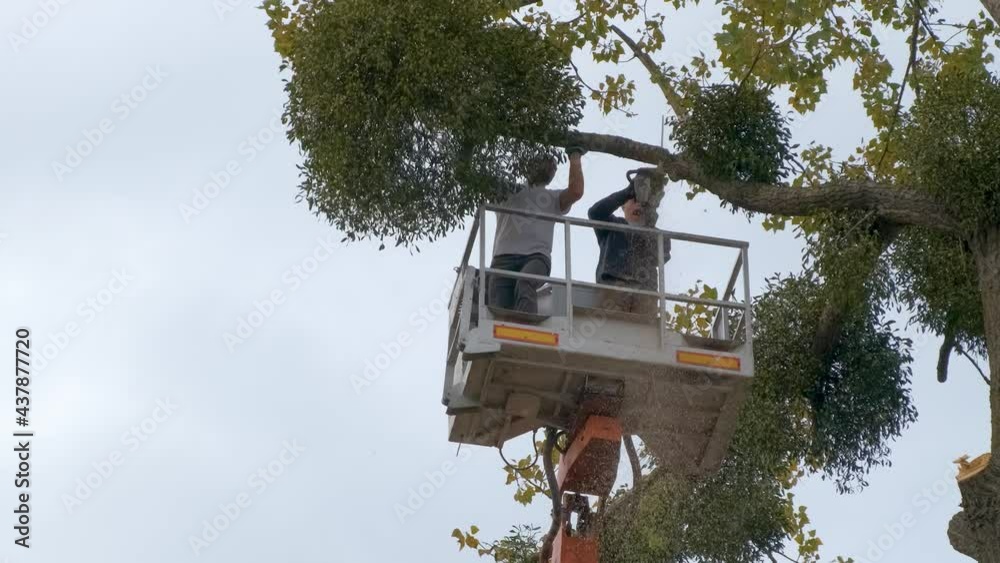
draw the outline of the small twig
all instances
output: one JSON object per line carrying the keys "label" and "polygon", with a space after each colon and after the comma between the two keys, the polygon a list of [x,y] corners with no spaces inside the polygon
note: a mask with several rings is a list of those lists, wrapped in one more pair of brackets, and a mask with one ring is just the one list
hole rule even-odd
{"label": "small twig", "polygon": [[594,93],[601,93],[599,90],[590,86],[582,76],[576,64],[571,60],[569,62],[574,71],[578,81],[587,89]]}
{"label": "small twig", "polygon": [[904,74],[896,104],[893,117],[883,151],[876,166],[875,175],[878,176],[881,170],[882,165],[887,154],[898,122],[902,104],[903,97],[905,93],[908,80],[917,58],[920,23],[920,16],[922,13],[922,9],[920,5],[920,0],[914,0],[914,18],[913,29],[911,37],[911,48],[908,63]]}
{"label": "small twig", "polygon": [[[589,90],[593,93],[600,95],[604,94],[601,90],[594,88],[588,84],[582,76],[576,64],[570,59],[570,64],[573,69],[579,83]],[[622,113],[628,117],[634,117],[634,114],[614,104],[613,109]]]}
{"label": "small twig", "polygon": [[737,89],[741,91],[745,82],[751,77],[754,70],[762,55],[766,48],[762,49],[758,48],[754,58],[749,68],[744,76],[739,83]]}
{"label": "small twig", "polygon": [[665,75],[660,67],[647,52],[646,53],[636,41],[617,26],[613,24],[610,28],[631,50],[635,58],[639,60],[646,70],[651,80],[661,91],[667,104],[680,116],[683,108],[679,107],[674,99],[675,95],[670,84],[669,78]]}
{"label": "small twig", "polygon": [[527,25],[518,19],[512,14],[508,16],[508,20],[509,19],[519,26],[525,29],[529,29]]}
{"label": "small twig", "polygon": [[961,348],[957,348],[958,352],[968,359],[969,362],[975,367],[986,384],[989,385],[991,384],[991,379],[987,376],[983,370],[975,360],[965,350]]}
{"label": "small twig", "polygon": [[941,44],[947,48],[949,42],[956,37],[964,33],[968,32],[968,27],[962,27],[956,32],[950,36]]}
{"label": "small twig", "polygon": [[937,41],[940,42],[939,38],[933,30],[930,23],[926,19],[922,11],[920,17],[921,22],[923,26],[930,36]]}

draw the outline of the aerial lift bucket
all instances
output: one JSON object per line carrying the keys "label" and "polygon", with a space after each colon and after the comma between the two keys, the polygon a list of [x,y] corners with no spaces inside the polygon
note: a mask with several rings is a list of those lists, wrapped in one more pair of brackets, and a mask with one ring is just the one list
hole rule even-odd
{"label": "aerial lift bucket", "polygon": [[[615,482],[623,434],[638,436],[662,468],[691,477],[715,472],[722,463],[753,375],[752,317],[747,242],[486,206],[477,215],[458,273],[449,308],[450,322],[443,399],[449,418],[449,441],[500,448],[506,441],[548,426],[568,432],[572,441],[558,468],[558,480],[567,510],[553,545],[553,563],[594,563],[597,559],[597,542],[586,530],[573,530],[567,518],[576,512],[582,516],[589,510],[583,495],[607,496]],[[667,240],[734,249],[739,253],[721,300],[667,293],[664,267],[660,269],[657,291],[609,286],[573,279],[570,228],[574,226],[632,231],[656,238],[660,265]],[[486,213],[508,213],[565,225],[565,277],[554,277],[493,270],[486,265]],[[540,290],[538,314],[508,312],[487,304],[484,288],[487,275],[500,275],[547,284]],[[708,329],[699,334],[679,332],[667,323],[667,302],[710,307],[717,312]],[[608,313],[600,298],[608,290],[643,295],[658,302],[655,314]],[[638,198],[650,204],[659,201],[655,190],[640,186],[647,177],[640,173],[632,177]],[[472,250],[479,243],[478,267],[471,266]]]}

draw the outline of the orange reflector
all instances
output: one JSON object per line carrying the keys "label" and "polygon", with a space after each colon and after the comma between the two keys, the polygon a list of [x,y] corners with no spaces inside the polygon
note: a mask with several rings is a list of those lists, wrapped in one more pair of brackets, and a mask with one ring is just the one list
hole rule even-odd
{"label": "orange reflector", "polygon": [[676,356],[678,363],[730,370],[736,371],[740,371],[741,367],[741,361],[739,357],[722,355],[701,353],[678,350]]}
{"label": "orange reflector", "polygon": [[498,324],[494,326],[493,334],[494,338],[541,345],[554,346],[558,346],[559,342],[559,334]]}

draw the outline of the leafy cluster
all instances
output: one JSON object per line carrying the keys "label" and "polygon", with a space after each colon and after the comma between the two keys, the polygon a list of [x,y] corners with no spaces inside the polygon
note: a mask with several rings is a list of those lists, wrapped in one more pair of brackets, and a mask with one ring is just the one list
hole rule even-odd
{"label": "leafy cluster", "polygon": [[703,483],[699,483],[658,470],[648,477],[642,487],[613,501],[612,507],[605,518],[601,544],[601,561],[616,563],[683,563],[693,561],[736,563],[749,563],[758,561],[766,554],[779,551],[786,536],[784,529],[785,518],[780,487],[773,481],[729,465]]}
{"label": "leafy cluster", "polygon": [[910,397],[909,342],[897,335],[891,323],[880,321],[880,311],[867,300],[849,311],[842,320],[841,330],[828,357],[818,358],[812,349],[813,338],[818,329],[827,294],[815,279],[802,277],[772,280],[769,291],[756,302],[755,349],[755,383],[733,446],[738,455],[751,456],[758,463],[777,469],[804,459],[813,468],[834,479],[841,490],[851,490],[865,485],[865,476],[871,468],[888,464],[889,445],[917,416]]}
{"label": "leafy cluster", "polygon": [[861,487],[870,468],[887,464],[890,444],[917,416],[909,394],[908,342],[896,335],[891,324],[880,322],[878,308],[865,305],[851,310],[828,358],[819,359],[810,348],[826,302],[823,285],[814,278],[801,277],[770,280],[768,290],[755,301],[755,378],[728,455],[719,472],[700,481],[691,481],[656,469],[636,491],[613,501],[602,537],[602,560],[621,562],[649,561],[749,563],[780,550],[785,539],[792,537],[802,552],[814,557],[819,546],[814,534],[804,531],[808,518],[789,493],[792,468],[806,467],[796,474],[819,473],[834,480],[842,491]]}
{"label": "leafy cluster", "polygon": [[704,173],[716,179],[749,182],[775,183],[787,174],[791,155],[791,135],[784,117],[778,110],[767,91],[746,86],[725,85],[700,89],[688,99],[689,111],[683,118],[673,118],[673,138],[684,154],[698,164]]}
{"label": "leafy cluster", "polygon": [[401,245],[446,234],[484,201],[495,200],[515,189],[527,163],[544,155],[556,155],[549,146],[580,120],[583,100],[575,80],[568,74],[566,54],[532,30],[494,23],[490,16],[495,4],[486,0],[369,1],[343,0],[312,4],[307,17],[272,8],[272,28],[292,77],[286,84],[288,99],[285,116],[291,140],[298,141],[305,158],[301,166],[302,196],[313,211],[327,219],[350,238],[391,238]]}
{"label": "leafy cluster", "polygon": [[482,541],[478,539],[479,528],[473,524],[467,532],[457,528],[453,530],[452,535],[458,542],[460,551],[469,548],[476,551],[480,557],[490,557],[497,563],[535,563],[538,559],[538,554],[540,550],[540,530],[537,526],[527,525],[521,525],[512,527],[506,536],[492,543]]}
{"label": "leafy cluster", "polygon": [[922,229],[911,228],[901,235],[889,255],[893,268],[897,299],[913,311],[914,321],[920,326],[939,335],[951,334],[960,349],[985,356],[984,321],[974,260],[970,251],[962,241],[955,237]]}
{"label": "leafy cluster", "polygon": [[938,196],[946,203],[970,235],[985,227],[1000,224],[1000,146],[997,142],[997,133],[1000,129],[1000,80],[981,67],[968,67],[961,70],[942,70],[913,107],[904,125],[899,159],[905,164],[917,186]]}

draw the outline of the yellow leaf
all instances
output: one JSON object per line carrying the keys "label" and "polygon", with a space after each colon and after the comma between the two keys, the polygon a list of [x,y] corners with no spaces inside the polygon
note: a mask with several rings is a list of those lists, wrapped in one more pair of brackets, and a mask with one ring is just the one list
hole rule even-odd
{"label": "yellow leaf", "polygon": [[457,539],[460,547],[460,551],[464,549],[466,545],[465,538],[464,534],[457,528],[452,531],[451,536]]}

